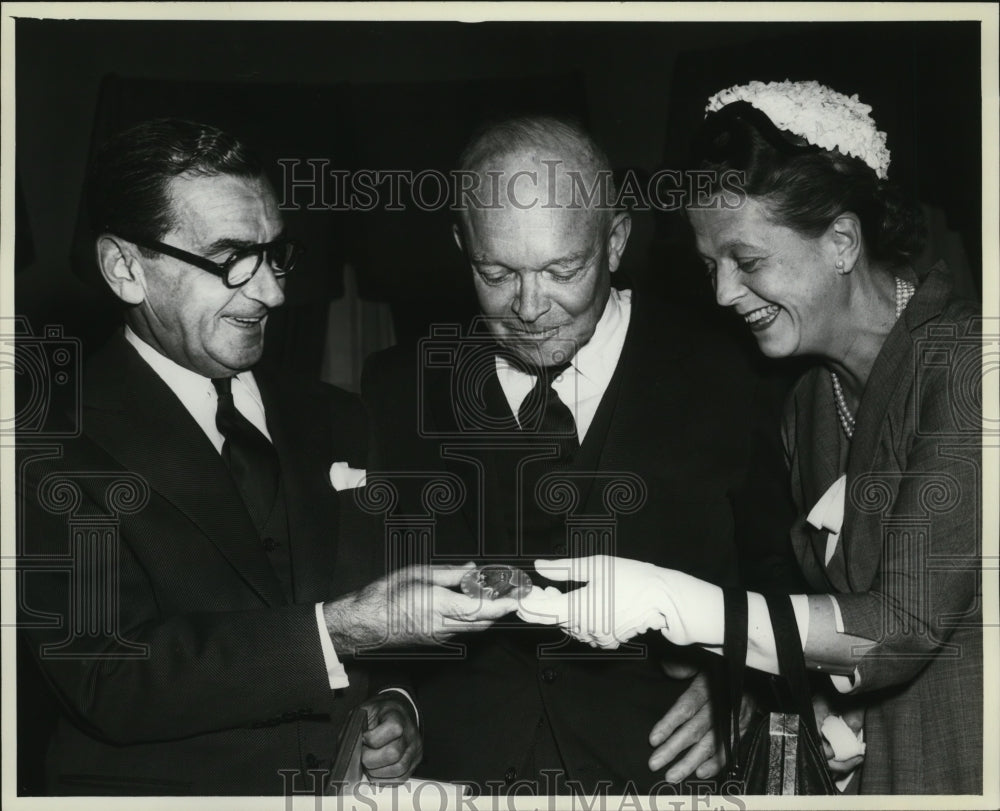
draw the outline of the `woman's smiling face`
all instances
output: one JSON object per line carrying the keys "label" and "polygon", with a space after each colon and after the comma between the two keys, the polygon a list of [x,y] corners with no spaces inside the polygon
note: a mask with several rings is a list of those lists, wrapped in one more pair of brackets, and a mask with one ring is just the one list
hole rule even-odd
{"label": "woman's smiling face", "polygon": [[775,358],[806,354],[826,354],[836,345],[843,323],[837,316],[846,305],[847,286],[835,269],[836,249],[828,233],[813,239],[776,222],[763,201],[747,197],[739,209],[691,209],[688,213],[695,234],[697,249],[708,270],[719,305],[732,308],[744,318],[765,355]]}

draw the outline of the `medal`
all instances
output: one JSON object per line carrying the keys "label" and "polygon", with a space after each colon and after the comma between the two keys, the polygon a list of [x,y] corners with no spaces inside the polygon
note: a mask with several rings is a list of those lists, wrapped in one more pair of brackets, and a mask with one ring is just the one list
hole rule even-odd
{"label": "medal", "polygon": [[493,600],[503,597],[523,598],[532,590],[532,583],[527,574],[520,569],[507,565],[485,565],[469,571],[463,577],[460,583],[460,589],[467,596]]}

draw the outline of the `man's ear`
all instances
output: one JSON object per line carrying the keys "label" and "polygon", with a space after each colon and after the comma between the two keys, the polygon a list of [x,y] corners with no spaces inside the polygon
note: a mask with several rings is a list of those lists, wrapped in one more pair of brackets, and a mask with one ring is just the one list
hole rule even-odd
{"label": "man's ear", "polygon": [[863,242],[861,225],[857,216],[853,213],[848,211],[839,215],[832,221],[827,230],[826,235],[830,242],[831,249],[833,253],[833,264],[837,271],[842,274],[850,273],[854,268],[861,254]]}
{"label": "man's ear", "polygon": [[618,212],[613,218],[608,234],[607,244],[609,269],[612,273],[616,271],[619,265],[630,235],[631,227],[631,219],[628,212]]}
{"label": "man's ear", "polygon": [[133,305],[140,304],[145,298],[145,282],[141,262],[133,246],[117,237],[105,234],[99,237],[96,244],[96,255],[102,276],[115,295],[125,303]]}

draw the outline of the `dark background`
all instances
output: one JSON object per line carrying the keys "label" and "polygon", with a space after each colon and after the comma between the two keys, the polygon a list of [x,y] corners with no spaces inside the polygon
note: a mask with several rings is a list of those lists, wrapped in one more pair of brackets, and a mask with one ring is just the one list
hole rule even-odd
{"label": "dark background", "polygon": [[[92,275],[91,247],[81,229],[74,244],[83,174],[96,141],[140,119],[160,115],[179,115],[216,124],[242,135],[269,163],[279,158],[324,158],[337,168],[449,169],[471,131],[487,117],[530,111],[569,113],[583,120],[605,146],[616,169],[647,174],[661,167],[681,167],[707,97],[721,88],[750,80],[815,79],[871,104],[880,128],[888,131],[892,176],[937,211],[939,224],[967,256],[975,293],[980,287],[980,52],[978,23],[507,23],[173,22],[20,20],[16,26],[17,149],[19,261],[16,308],[36,328],[56,322],[90,346],[116,323],[107,295],[78,278]],[[423,336],[433,320],[454,321],[474,308],[471,280],[451,239],[448,212],[424,213],[410,208],[404,213],[286,212],[289,228],[307,242],[308,260],[288,283],[288,305],[269,328],[268,358],[317,374],[329,300],[342,294],[341,267],[352,261],[364,299],[389,302],[400,340]],[[712,307],[707,288],[686,260],[684,231],[674,216],[637,213],[623,271],[635,282],[672,296],[685,306]]]}
{"label": "dark background", "polygon": [[[342,23],[59,21],[22,19],[16,23],[16,313],[28,318],[37,335],[47,324],[59,324],[89,352],[118,322],[109,294],[93,284],[89,244],[79,227],[81,183],[96,141],[145,116],[180,115],[228,128],[251,143],[264,158],[324,158],[338,168],[449,169],[470,132],[487,117],[526,112],[570,113],[583,120],[607,149],[614,167],[647,175],[659,167],[681,167],[708,96],[724,87],[753,80],[814,79],[873,105],[876,122],[890,135],[891,175],[931,208],[936,236],[924,263],[943,255],[964,268],[966,293],[981,292],[980,44],[978,23],[512,23]],[[405,213],[287,212],[290,230],[307,243],[308,261],[288,280],[288,305],[269,323],[267,361],[319,374],[329,301],[343,294],[341,267],[348,260],[356,269],[362,298],[389,303],[399,340],[421,337],[434,320],[457,322],[474,309],[470,276],[451,240],[448,212],[422,213],[411,208]],[[667,296],[672,305],[719,317],[702,274],[693,268],[684,230],[676,215],[638,213],[622,270],[634,283]],[[19,791],[36,791],[46,724],[37,677],[20,674]]]}

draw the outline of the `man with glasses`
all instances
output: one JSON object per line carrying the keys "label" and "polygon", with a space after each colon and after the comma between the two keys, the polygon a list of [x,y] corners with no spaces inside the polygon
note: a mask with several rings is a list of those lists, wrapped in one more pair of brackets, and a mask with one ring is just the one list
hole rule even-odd
{"label": "man with glasses", "polygon": [[[175,120],[145,122],[115,137],[100,151],[87,186],[101,277],[124,306],[124,327],[84,368],[82,432],[53,453],[28,455],[21,464],[21,627],[63,709],[47,755],[47,782],[53,794],[274,794],[311,792],[336,753],[338,732],[351,708],[364,703],[370,723],[361,760],[374,780],[406,778],[422,757],[416,711],[407,694],[356,661],[362,648],[430,643],[462,630],[482,630],[517,606],[507,599],[486,606],[447,587],[457,586],[465,567],[429,567],[384,574],[381,546],[364,537],[337,537],[341,510],[329,475],[332,461],[364,464],[366,430],[360,405],[351,395],[313,381],[258,378],[252,369],[261,357],[269,312],[283,304],[285,277],[295,270],[300,248],[285,237],[278,203],[261,167],[238,140],[210,126]],[[386,623],[412,606],[425,607],[415,623]]]}

